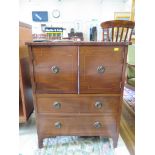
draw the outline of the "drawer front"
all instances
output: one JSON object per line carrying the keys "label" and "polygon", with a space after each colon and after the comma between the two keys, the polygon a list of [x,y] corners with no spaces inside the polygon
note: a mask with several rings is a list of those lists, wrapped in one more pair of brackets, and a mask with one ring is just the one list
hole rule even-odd
{"label": "drawer front", "polygon": [[52,135],[50,134],[57,135],[74,135],[74,134],[78,135],[82,134],[83,135],[104,135],[112,133],[116,131],[116,119],[115,117],[91,116],[74,116],[70,117],[64,116],[59,116],[55,117],[51,116],[47,116],[41,115],[43,116],[39,116],[39,124],[38,122],[39,128],[39,133],[47,134]]}
{"label": "drawer front", "polygon": [[52,47],[33,47],[32,51],[34,60],[33,62],[34,66],[34,76],[36,87],[36,92],[39,93],[77,93],[77,80],[78,66],[77,47],[73,46],[54,46]]}
{"label": "drawer front", "polygon": [[83,46],[85,47],[80,47],[80,93],[101,93],[105,94],[120,93],[121,89],[120,88],[120,83],[122,79],[123,60],[123,56],[124,52],[123,51],[123,47],[119,47],[119,51],[115,51],[116,47],[109,46],[101,47],[97,47]]}
{"label": "drawer front", "polygon": [[37,97],[37,103],[36,101],[37,107],[37,111],[40,113],[103,113],[101,114],[108,113],[114,113],[118,112],[118,110],[120,103],[120,96],[106,96],[98,97],[100,96],[92,97],[85,97],[81,96],[77,97],[64,97],[62,94],[62,97]]}

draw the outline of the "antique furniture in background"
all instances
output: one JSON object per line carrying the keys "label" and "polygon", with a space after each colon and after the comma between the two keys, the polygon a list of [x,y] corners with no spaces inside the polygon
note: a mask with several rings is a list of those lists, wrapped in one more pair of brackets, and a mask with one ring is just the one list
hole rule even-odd
{"label": "antique furniture in background", "polygon": [[19,22],[19,122],[21,123],[25,123],[30,115],[33,111],[33,106],[32,91],[30,78],[29,67],[28,50],[26,45],[25,44],[26,41],[32,41],[32,30],[31,26],[25,23]]}
{"label": "antique furniture in background", "polygon": [[[129,22],[129,20],[134,22],[134,16],[135,14],[134,13],[135,9],[134,11],[134,6],[135,0],[132,0],[132,7],[131,12],[115,12],[114,15],[114,20],[128,20]],[[136,43],[135,42],[135,30],[134,28],[133,33],[131,39],[132,44]]]}
{"label": "antique furniture in background", "polygon": [[124,85],[125,71],[125,67],[127,56],[128,43],[81,42],[27,42],[29,50],[30,60],[31,78],[33,90],[38,138],[39,147],[42,147],[42,143],[44,138],[52,136],[61,135],[95,136],[100,136],[111,137],[116,148],[118,139],[121,110],[122,96]]}
{"label": "antique furniture in background", "polygon": [[133,21],[119,20],[113,20],[109,21],[103,22],[102,21],[101,26],[103,30],[103,37],[102,37],[104,42],[130,42],[131,40],[132,35],[135,24]]}
{"label": "antique furniture in background", "polygon": [[127,88],[125,86],[124,92],[122,106],[121,122],[120,125],[120,134],[126,145],[131,155],[135,155],[135,91]]}
{"label": "antique furniture in background", "polygon": [[127,64],[127,74],[125,84],[126,87],[130,89],[135,90],[135,65]]}
{"label": "antique furniture in background", "polygon": [[[112,21],[103,22],[101,25],[101,26],[103,29],[103,41],[118,42],[131,42],[132,34],[134,27],[135,23],[132,21],[118,20],[116,20]],[[134,155],[135,149],[135,113],[133,109],[133,108],[130,107],[127,101],[123,99],[122,104],[121,122],[120,125],[120,133],[128,148],[131,155]],[[134,89],[135,74],[134,65],[128,64],[126,62],[126,69],[125,86],[126,86],[131,89],[131,87],[133,91]],[[129,57],[131,53],[129,53],[134,51],[129,51],[128,50],[129,55],[128,55]],[[130,49],[128,46],[128,49],[133,50],[130,45]],[[106,38],[105,35],[105,31],[106,33]],[[130,28],[130,32],[129,30]],[[132,87],[131,85],[132,83]],[[123,34],[124,33],[126,34]]]}
{"label": "antique furniture in background", "polygon": [[135,103],[133,93],[135,89],[135,45],[132,45],[128,47],[127,65],[126,73],[125,90],[129,90],[129,93],[127,93],[126,101],[125,98],[125,92],[127,91],[124,91],[124,96],[123,94],[124,99],[122,103],[122,112],[121,117],[120,132],[121,136],[123,139],[131,155],[135,155]]}

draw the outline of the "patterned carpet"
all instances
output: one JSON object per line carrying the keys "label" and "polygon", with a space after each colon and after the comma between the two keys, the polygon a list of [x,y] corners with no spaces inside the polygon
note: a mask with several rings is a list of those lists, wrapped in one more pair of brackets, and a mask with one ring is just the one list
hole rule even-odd
{"label": "patterned carpet", "polygon": [[124,86],[124,90],[123,97],[132,109],[135,111],[135,91],[125,87]]}
{"label": "patterned carpet", "polygon": [[105,138],[99,137],[87,137],[69,136],[56,136],[58,137],[49,138],[45,139],[43,143],[44,147],[35,151],[35,155],[114,155],[114,151],[112,143],[112,139]]}

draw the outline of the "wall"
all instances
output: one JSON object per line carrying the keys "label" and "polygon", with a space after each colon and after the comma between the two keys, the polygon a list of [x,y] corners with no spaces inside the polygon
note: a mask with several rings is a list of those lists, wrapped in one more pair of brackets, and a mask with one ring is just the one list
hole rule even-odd
{"label": "wall", "polygon": [[[32,11],[48,11],[49,17],[49,21],[45,23],[48,26],[61,26],[67,29],[65,35],[69,32],[72,27],[78,32],[82,31],[84,34],[84,38],[86,41],[89,40],[89,28],[94,25],[98,27],[98,40],[101,40],[101,32],[100,23],[107,20],[111,20],[114,19],[114,12],[130,12],[131,10],[131,0],[20,0],[19,3],[19,20],[28,23],[32,25],[32,32],[35,33],[41,33],[41,29],[40,25],[43,23],[33,22],[32,19]],[[59,9],[61,14],[59,18],[53,18],[52,15],[52,10],[54,10],[55,9]]]}

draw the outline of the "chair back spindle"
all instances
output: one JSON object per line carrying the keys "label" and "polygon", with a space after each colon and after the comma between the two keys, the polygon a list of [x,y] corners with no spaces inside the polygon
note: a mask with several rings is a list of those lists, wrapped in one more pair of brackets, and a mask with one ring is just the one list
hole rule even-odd
{"label": "chair back spindle", "polygon": [[132,35],[135,24],[136,23],[132,21],[118,20],[111,20],[113,21],[109,21],[103,22],[102,21],[101,26],[103,30],[103,41],[110,42],[130,42],[131,40]]}

